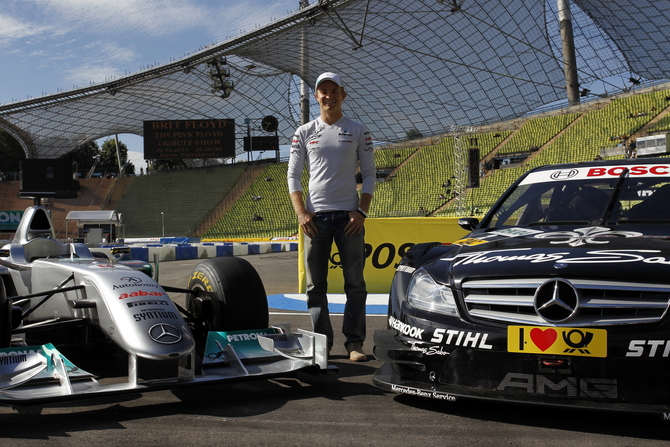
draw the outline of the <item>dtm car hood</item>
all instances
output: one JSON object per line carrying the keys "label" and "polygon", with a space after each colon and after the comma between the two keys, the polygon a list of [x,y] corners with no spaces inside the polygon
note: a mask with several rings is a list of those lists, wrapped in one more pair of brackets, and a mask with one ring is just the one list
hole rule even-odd
{"label": "dtm car hood", "polygon": [[558,277],[599,279],[607,280],[656,282],[663,281],[670,269],[670,240],[667,236],[627,228],[619,229],[600,226],[556,230],[549,228],[528,229],[522,228],[500,231],[476,231],[465,238],[456,242],[451,251],[424,266],[438,282],[458,286],[463,279],[486,278],[505,278]]}

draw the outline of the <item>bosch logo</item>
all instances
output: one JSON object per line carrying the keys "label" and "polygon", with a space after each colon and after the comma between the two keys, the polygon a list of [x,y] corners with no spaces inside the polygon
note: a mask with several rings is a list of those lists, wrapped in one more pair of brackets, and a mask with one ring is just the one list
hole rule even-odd
{"label": "bosch logo", "polygon": [[570,170],[561,170],[553,172],[550,176],[551,179],[556,180],[562,180],[569,179],[577,175],[580,172],[576,169],[572,169]]}
{"label": "bosch logo", "polygon": [[638,165],[634,166],[617,166],[609,168],[599,167],[601,168],[590,168],[587,174],[587,177],[598,177],[607,176],[616,177],[620,176],[623,172],[627,172],[630,176],[641,176],[645,177],[652,176],[667,176],[670,172],[670,166],[666,165],[655,165],[653,166]]}
{"label": "bosch logo", "polygon": [[534,307],[537,314],[546,321],[552,323],[564,323],[576,314],[579,307],[580,299],[579,294],[575,287],[568,281],[560,279],[546,281],[541,285],[537,289],[534,296]]}
{"label": "bosch logo", "polygon": [[137,277],[131,276],[124,276],[126,277],[122,277],[118,280],[131,283],[138,283],[142,281],[142,279]]}

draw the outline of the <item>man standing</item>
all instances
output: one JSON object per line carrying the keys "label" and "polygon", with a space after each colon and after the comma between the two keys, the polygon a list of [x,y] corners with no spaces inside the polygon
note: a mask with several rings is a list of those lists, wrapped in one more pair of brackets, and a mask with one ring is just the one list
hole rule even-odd
{"label": "man standing", "polygon": [[[337,247],[343,271],[346,300],[342,331],[345,336],[345,346],[352,361],[363,361],[368,359],[362,349],[366,331],[365,315],[367,294],[363,271],[365,262],[364,249],[364,224],[372,199],[375,180],[375,171],[372,139],[367,128],[343,115],[342,104],[347,96],[339,75],[328,72],[320,75],[315,84],[315,95],[320,107],[320,117],[298,128],[293,138],[287,176],[290,196],[300,227],[306,236],[304,246],[307,289],[307,302],[314,331],[327,335],[329,351],[333,344],[333,332],[328,311],[327,288],[328,263],[333,240]],[[309,192],[305,202],[301,182],[303,168],[306,164],[309,174]],[[362,178],[362,188],[360,199],[357,189],[356,175],[359,165]]]}

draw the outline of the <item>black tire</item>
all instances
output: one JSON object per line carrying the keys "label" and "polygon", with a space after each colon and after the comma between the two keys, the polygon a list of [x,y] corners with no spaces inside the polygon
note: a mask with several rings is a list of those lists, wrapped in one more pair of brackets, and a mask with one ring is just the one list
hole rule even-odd
{"label": "black tire", "polygon": [[4,282],[0,278],[0,348],[6,348],[11,346],[12,330],[12,303],[7,298]]}
{"label": "black tire", "polygon": [[267,328],[269,324],[268,302],[262,280],[252,265],[244,259],[235,257],[224,257],[205,260],[195,267],[189,279],[188,284],[188,289],[197,289],[208,292],[197,298],[191,294],[186,296],[186,308],[197,321],[191,325],[196,339],[206,337],[207,331],[225,331],[258,329]]}

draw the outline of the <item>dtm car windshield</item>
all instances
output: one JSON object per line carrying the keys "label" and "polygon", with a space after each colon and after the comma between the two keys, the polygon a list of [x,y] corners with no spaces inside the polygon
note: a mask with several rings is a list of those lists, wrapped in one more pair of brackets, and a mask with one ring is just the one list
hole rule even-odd
{"label": "dtm car windshield", "polygon": [[626,168],[620,168],[614,175],[592,178],[576,175],[574,179],[569,178],[563,179],[555,173],[552,179],[552,171],[542,172],[543,175],[528,176],[512,192],[490,215],[490,222],[484,224],[489,228],[496,227],[558,225],[591,225],[639,223],[670,223],[670,176],[648,175],[638,175]]}

